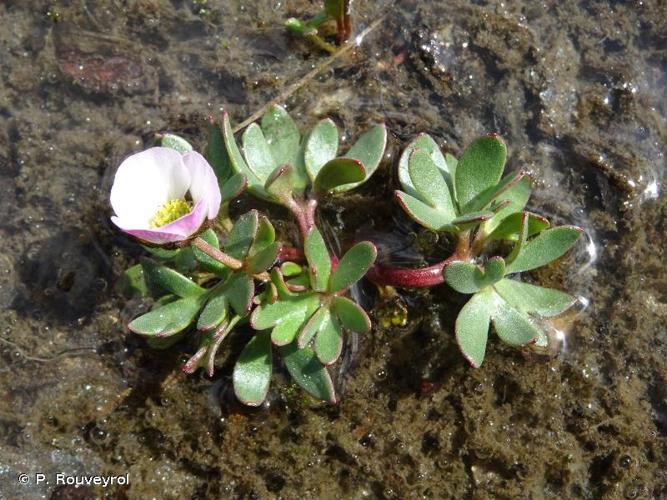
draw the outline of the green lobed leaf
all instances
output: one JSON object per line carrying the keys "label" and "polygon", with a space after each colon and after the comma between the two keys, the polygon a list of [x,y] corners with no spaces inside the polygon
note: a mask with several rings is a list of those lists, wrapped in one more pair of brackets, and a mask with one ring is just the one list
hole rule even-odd
{"label": "green lobed leaf", "polygon": [[249,253],[250,255],[254,255],[263,250],[273,243],[275,242],[275,230],[268,218],[264,215],[259,215],[258,220],[258,229]]}
{"label": "green lobed leaf", "polygon": [[185,329],[193,322],[196,315],[200,310],[202,301],[200,297],[188,297],[180,299],[153,310],[133,320],[127,327],[135,333],[145,335],[156,335],[162,337],[173,335]]}
{"label": "green lobed leaf", "polygon": [[[516,241],[521,230],[523,215],[522,211],[510,215],[505,218],[487,238],[490,241],[503,239]],[[527,211],[528,215],[528,237],[535,235],[545,229],[549,228],[550,224],[548,220],[542,216]]]}
{"label": "green lobed leaf", "polygon": [[485,235],[491,234],[507,217],[513,214],[522,212],[530,196],[530,178],[524,177],[517,183],[513,185],[506,191],[502,195],[497,198],[498,201],[509,202],[503,207],[495,211],[494,217],[483,224],[481,229]]}
{"label": "green lobed leaf", "polygon": [[262,183],[265,183],[273,171],[279,166],[274,159],[268,141],[267,141],[261,128],[257,123],[251,123],[245,130],[242,135],[242,144],[244,157],[248,166]]}
{"label": "green lobed leaf", "polygon": [[331,159],[319,171],[313,185],[315,192],[325,192],[334,191],[337,187],[352,183],[361,182],[366,178],[366,172],[362,163],[358,160],[342,157]]}
{"label": "green lobed leaf", "polygon": [[454,184],[454,180],[458,164],[458,160],[450,153],[445,153],[445,159],[449,173],[449,178],[448,182],[451,186],[451,190],[454,200],[456,200],[456,194]]}
{"label": "green lobed leaf", "polygon": [[223,288],[212,294],[208,301],[200,313],[197,323],[197,329],[201,331],[207,332],[215,329],[226,319],[228,310],[228,299]]}
{"label": "green lobed leaf", "polygon": [[329,288],[330,292],[335,293],[347,289],[361,279],[373,264],[377,256],[377,249],[371,242],[360,242],[355,245],[344,254],[331,276]]}
{"label": "green lobed leaf", "polygon": [[505,343],[512,346],[519,347],[535,342],[540,338],[541,334],[540,330],[533,324],[527,316],[513,307],[500,297],[496,295],[496,309],[492,316],[493,325],[499,338]]}
{"label": "green lobed leaf", "polygon": [[327,290],[331,273],[331,261],[330,256],[323,238],[319,230],[315,227],[307,234],[304,244],[304,252],[309,265],[309,272],[311,280],[311,285],[314,290],[322,292]]}
{"label": "green lobed leaf", "polygon": [[[223,187],[234,172],[233,171],[230,158],[225,147],[224,141],[220,127],[210,119],[207,128],[207,134],[208,138],[205,153],[206,159],[212,167],[218,180],[219,186]],[[223,200],[225,199],[223,195]]]}
{"label": "green lobed leaf", "polygon": [[244,316],[248,314],[252,306],[252,301],[255,291],[254,279],[243,272],[234,273],[226,282],[224,286],[225,294],[228,298],[231,305],[237,315]]}
{"label": "green lobed leaf", "polygon": [[169,148],[177,151],[183,154],[192,151],[193,149],[192,145],[188,141],[181,137],[177,135],[169,133],[159,135],[159,142],[160,146]]}
{"label": "green lobed leaf", "polygon": [[537,286],[509,279],[504,279],[494,284],[494,288],[499,295],[512,306],[525,313],[534,314],[544,317],[551,317],[562,313],[575,303],[576,299],[570,295],[561,291]]}
{"label": "green lobed leaf", "polygon": [[229,255],[239,260],[244,261],[257,235],[259,222],[257,210],[253,209],[239,217],[226,238],[224,246],[224,251]]}
{"label": "green lobed leaf", "polygon": [[464,207],[482,192],[498,183],[504,170],[506,155],[506,146],[498,136],[486,136],[478,139],[468,146],[459,159],[456,171],[455,186],[459,207]]}
{"label": "green lobed leaf", "polygon": [[366,174],[364,181],[341,185],[334,190],[337,192],[343,192],[354,188],[369,179],[380,164],[386,146],[387,134],[385,124],[373,126],[361,136],[347,153],[344,157],[358,160],[363,164]]}
{"label": "green lobed leaf", "polygon": [[414,150],[418,149],[426,153],[438,169],[443,177],[451,188],[452,186],[450,171],[448,163],[434,139],[427,134],[422,133],[410,142],[401,155],[398,167],[398,175],[403,191],[413,197],[418,197],[414,186],[410,177],[409,168],[409,159]]}
{"label": "green lobed leaf", "polygon": [[516,172],[506,176],[498,183],[488,188],[480,193],[463,207],[461,211],[463,213],[476,212],[487,208],[495,201],[500,201],[505,199],[503,195],[522,180],[526,176],[526,172]]}
{"label": "green lobed leaf", "polygon": [[141,264],[143,268],[145,277],[151,285],[172,293],[180,297],[199,296],[206,291],[187,277],[170,268],[156,263],[148,259],[143,259]]}
{"label": "green lobed leaf", "polygon": [[241,153],[235,141],[228,114],[224,111],[223,116],[223,135],[225,146],[233,168],[236,172],[244,175],[247,180],[248,189],[255,195],[267,200],[272,201],[272,199],[264,189],[266,179],[261,177],[248,166]]}
{"label": "green lobed leaf", "polygon": [[438,167],[433,161],[428,153],[421,150],[415,149],[409,159],[409,173],[412,184],[417,193],[420,200],[434,208],[438,209],[443,214],[444,218],[452,220],[456,218],[456,211],[452,199],[449,186]]}
{"label": "green lobed leaf", "polygon": [[294,166],[295,161],[295,157],[299,149],[300,139],[300,134],[298,128],[292,118],[283,107],[275,105],[270,107],[262,117],[261,128],[270,148],[271,154],[276,164],[288,164]]}
{"label": "green lobed leaf", "polygon": [[337,153],[339,140],[338,130],[334,122],[329,119],[323,119],[311,131],[305,142],[304,156],[305,166],[312,183],[314,182],[320,170],[326,163],[335,158]]}
{"label": "green lobed leaf", "polygon": [[265,271],[271,267],[276,262],[280,245],[278,242],[274,242],[249,258],[247,268],[250,273],[255,274]]}
{"label": "green lobed leaf", "polygon": [[290,165],[284,164],[277,167],[268,178],[265,185],[265,190],[277,201],[285,205],[291,200],[293,199],[294,181],[294,169]]}
{"label": "green lobed leaf", "polygon": [[259,332],[246,344],[235,365],[233,373],[233,381],[234,391],[237,397],[242,403],[252,406],[259,406],[264,400],[268,392],[272,370],[272,356],[269,332]]}
{"label": "green lobed leaf", "polygon": [[294,340],[298,331],[317,308],[319,304],[319,299],[317,295],[312,294],[303,294],[299,296],[285,300],[279,300],[272,304],[262,304],[255,309],[251,317],[251,324],[254,329],[261,330],[273,328],[272,339],[275,345],[284,345]]}
{"label": "green lobed leaf", "polygon": [[271,334],[272,343],[277,346],[283,346],[293,342],[296,338],[299,331],[302,327],[306,319],[307,309],[299,309],[286,316],[282,317],[280,321],[273,327]]}
{"label": "green lobed leaf", "polygon": [[444,274],[446,283],[455,290],[461,293],[469,294],[474,293],[501,280],[504,276],[505,264],[504,260],[500,257],[494,257],[489,259],[483,269],[473,263],[460,261],[456,261],[449,264],[445,267]]}
{"label": "green lobed leaf", "polygon": [[322,328],[329,319],[330,313],[327,307],[322,306],[318,308],[316,312],[312,315],[304,325],[298,335],[297,340],[297,344],[299,348],[305,347]]}
{"label": "green lobed leaf", "polygon": [[401,191],[395,191],[395,197],[408,216],[421,225],[434,231],[440,231],[451,225],[452,220],[440,211],[427,205],[421,201]]}
{"label": "green lobed leaf", "polygon": [[331,365],[339,358],[342,351],[343,343],[343,334],[339,324],[330,313],[325,320],[320,330],[315,338],[314,350],[320,362],[325,365]]}
{"label": "green lobed leaf", "polygon": [[297,276],[302,274],[303,268],[298,263],[288,261],[281,264],[280,270],[285,277],[292,277]]}
{"label": "green lobed leaf", "polygon": [[332,379],[326,367],[320,363],[313,351],[307,347],[299,349],[295,342],[286,346],[282,347],[280,351],[286,367],[292,377],[297,383],[300,386],[315,398],[335,404],[337,401]]}
{"label": "green lobed leaf", "polygon": [[488,289],[475,294],[464,306],[457,317],[455,325],[456,336],[457,342],[462,353],[473,367],[477,368],[482,365],[485,355],[490,319],[495,309],[495,301],[492,290]]}
{"label": "green lobed leaf", "polygon": [[352,331],[360,334],[364,334],[369,332],[371,328],[371,320],[363,309],[357,304],[351,300],[345,297],[337,297],[333,297],[331,305],[332,310],[338,318],[344,327]]}
{"label": "green lobed leaf", "polygon": [[519,255],[508,266],[506,270],[506,274],[525,271],[540,267],[560,257],[568,251],[576,242],[582,233],[582,229],[574,226],[561,226],[549,229],[541,232],[527,243]]}
{"label": "green lobed leaf", "polygon": [[505,272],[505,262],[503,258],[499,257],[491,257],[486,263],[484,267],[484,275],[485,279],[488,284],[496,283],[501,280],[504,276]]}
{"label": "green lobed leaf", "polygon": [[241,194],[245,189],[247,185],[247,180],[244,174],[235,173],[228,178],[221,186],[221,203],[227,203]]}

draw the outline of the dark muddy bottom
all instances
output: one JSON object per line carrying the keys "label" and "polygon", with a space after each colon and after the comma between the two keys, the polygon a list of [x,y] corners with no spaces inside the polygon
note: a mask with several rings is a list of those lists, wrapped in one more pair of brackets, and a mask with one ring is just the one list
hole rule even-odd
{"label": "dark muddy bottom", "polygon": [[[493,341],[482,369],[467,367],[451,339],[458,302],[445,287],[380,301],[370,285],[363,289],[377,319],[406,303],[409,317],[406,327],[376,330],[360,340],[340,381],[343,401],[333,408],[310,401],[279,374],[265,409],[245,411],[234,401],[229,385],[233,357],[241,345],[229,343],[214,379],[179,374],[183,346],[162,352],[152,350],[122,326],[146,305],[116,293],[117,275],[142,252],[110,227],[107,195],[115,168],[126,154],[144,147],[156,131],[173,131],[202,146],[205,117],[225,107],[239,123],[328,57],[284,32],[282,22],[291,15],[316,13],[315,2],[114,1],[86,2],[11,0],[0,3],[0,316],[0,498],[319,498],[659,498],[667,495],[667,292],[664,182],[667,97],[667,26],[663,2],[496,2],[356,1],[355,20],[358,33],[385,14],[351,55],[338,59],[284,102],[304,126],[331,115],[351,138],[373,121],[385,120],[392,136],[384,166],[363,192],[322,207],[329,231],[344,242],[370,235],[381,237],[403,262],[427,258],[439,249],[388,200],[394,187],[393,164],[402,143],[426,130],[457,155],[477,134],[498,131],[509,143],[509,168],[527,168],[540,180],[530,206],[557,221],[583,225],[588,236],[564,262],[535,276],[544,284],[573,290],[587,305],[554,325],[560,342],[555,357],[526,357]],[[56,484],[56,473],[129,476],[129,484],[77,488]],[[244,198],[236,209],[247,208],[253,201]],[[37,483],[37,472],[50,481]]]}

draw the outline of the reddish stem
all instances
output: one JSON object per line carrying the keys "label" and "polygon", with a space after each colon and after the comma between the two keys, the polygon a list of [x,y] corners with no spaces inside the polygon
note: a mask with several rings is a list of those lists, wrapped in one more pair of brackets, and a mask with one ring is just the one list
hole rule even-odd
{"label": "reddish stem", "polygon": [[341,44],[347,41],[352,33],[352,24],[350,12],[350,0],[345,0],[343,9],[342,16],[336,19],[337,29],[337,33],[338,43]]}
{"label": "reddish stem", "polygon": [[464,232],[459,235],[455,252],[445,260],[424,268],[401,268],[376,265],[371,268],[365,276],[378,285],[399,287],[404,288],[427,288],[444,283],[444,270],[447,265],[454,261],[470,259],[470,236],[469,232]]}
{"label": "reddish stem", "polygon": [[297,201],[292,198],[288,198],[290,199],[285,201],[285,206],[290,210],[297,220],[303,241],[304,241],[309,232],[315,225],[315,212],[317,205],[317,200],[313,199],[302,201]]}
{"label": "reddish stem", "polygon": [[449,262],[455,260],[452,256],[445,260],[424,268],[409,268],[387,267],[379,265],[373,266],[368,272],[366,276],[368,279],[379,285],[406,288],[425,288],[444,283],[444,269]]}

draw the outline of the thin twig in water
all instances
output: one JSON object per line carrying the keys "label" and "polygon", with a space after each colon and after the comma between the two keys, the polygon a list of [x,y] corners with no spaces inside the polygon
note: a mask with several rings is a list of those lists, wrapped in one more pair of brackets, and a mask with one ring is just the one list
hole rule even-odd
{"label": "thin twig in water", "polygon": [[45,363],[48,362],[53,361],[61,357],[81,355],[87,353],[96,353],[97,351],[95,347],[77,347],[63,350],[47,357],[40,357],[27,354],[25,349],[15,342],[5,338],[0,337],[0,342],[10,346],[16,350],[23,358],[29,361]]}
{"label": "thin twig in water", "polygon": [[237,133],[261,117],[269,107],[284,101],[316,77],[320,73],[326,69],[339,59],[348,53],[354,48],[359,46],[360,42],[384,20],[386,13],[383,13],[372,23],[357,36],[354,43],[348,43],[342,47],[328,58],[286,89],[273,99],[268,102],[245,120],[233,129],[234,133]]}

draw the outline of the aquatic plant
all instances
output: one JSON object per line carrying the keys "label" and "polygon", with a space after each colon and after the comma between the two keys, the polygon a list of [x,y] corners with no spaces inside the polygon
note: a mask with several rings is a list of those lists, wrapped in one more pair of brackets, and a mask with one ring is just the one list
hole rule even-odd
{"label": "aquatic plant", "polygon": [[[524,210],[530,195],[530,184],[525,172],[514,172],[502,178],[506,159],[506,146],[500,138],[493,134],[474,141],[458,159],[449,154],[443,154],[431,136],[421,134],[407,146],[399,161],[399,181],[403,189],[395,192],[396,198],[410,218],[428,229],[449,235],[454,240],[455,250],[450,257],[429,267],[420,269],[385,268],[378,266],[369,275],[376,283],[406,287],[428,287],[444,282],[461,294],[473,294],[456,319],[456,339],[463,354],[474,367],[480,366],[484,359],[490,322],[502,341],[511,346],[522,347],[531,344],[541,347],[547,346],[547,336],[534,320],[560,314],[574,303],[575,299],[566,293],[521,282],[515,279],[519,273],[535,269],[558,259],[572,247],[582,232],[581,228],[570,226],[551,227],[544,217]],[[514,244],[505,256],[493,255],[500,241]]]}
{"label": "aquatic plant", "polygon": [[[129,329],[148,338],[150,346],[169,347],[196,328],[198,347],[182,368],[188,374],[202,367],[212,376],[216,355],[225,339],[236,330],[248,339],[235,363],[232,376],[235,395],[245,404],[259,406],[267,396],[275,359],[279,359],[298,385],[317,398],[334,403],[337,397],[329,367],[341,357],[347,333],[364,334],[372,330],[369,316],[349,295],[349,290],[365,275],[380,286],[425,287],[446,283],[458,293],[472,295],[456,319],[456,338],[464,356],[475,367],[483,363],[490,324],[504,343],[514,346],[547,346],[547,337],[538,324],[541,319],[559,314],[575,302],[570,295],[517,280],[519,273],[538,268],[562,256],[578,239],[581,229],[571,226],[551,227],[546,219],[524,209],[530,194],[530,183],[524,171],[503,176],[507,149],[500,138],[491,134],[472,143],[459,158],[442,153],[432,137],[421,135],[411,142],[400,157],[397,174],[402,188],[395,197],[414,221],[451,239],[455,250],[447,259],[422,269],[395,268],[375,264],[377,252],[372,242],[358,242],[339,258],[330,252],[317,225],[316,210],[320,199],[338,196],[368,181],[381,163],[388,135],[383,123],[369,127],[343,155],[339,155],[339,132],[333,120],[323,119],[304,135],[282,107],[272,106],[258,122],[244,129],[239,147],[227,112],[218,123],[209,121],[206,160],[183,139],[170,133],[159,137],[160,146],[128,157],[119,168],[111,195],[117,227],[142,241],[150,255],[124,274],[126,289],[158,296],[153,309],[130,322]],[[256,198],[286,207],[300,227],[297,241],[277,241],[274,227],[266,216],[253,209],[232,221],[227,204],[245,188]]]}
{"label": "aquatic plant", "polygon": [[[116,203],[117,193],[129,193],[129,168],[135,176],[133,198],[145,194],[150,201],[142,202],[142,227],[117,226],[148,245],[152,257],[129,269],[124,278],[128,287],[138,292],[163,294],[152,310],[130,322],[129,330],[147,337],[154,347],[169,347],[185,336],[191,325],[197,326],[199,347],[182,368],[189,373],[201,367],[214,374],[215,356],[226,336],[246,323],[254,330],[236,362],[233,374],[234,393],[247,405],[260,405],[266,397],[273,369],[273,351],[277,353],[296,382],[315,397],[332,402],[338,400],[327,366],[336,362],[342,351],[346,331],[365,333],[372,327],[367,313],[345,294],[375,262],[376,248],[369,242],[357,243],[339,259],[330,253],[314,220],[318,199],[350,190],[368,180],[379,165],[386,143],[386,128],[377,124],[361,135],[344,156],[338,156],[339,134],[332,120],[322,120],[304,138],[284,108],[271,107],[259,124],[249,125],[241,137],[243,154],[237,145],[227,113],[223,114],[220,127],[210,122],[207,155],[211,166],[182,138],[169,134],[159,137],[161,146],[133,155],[120,166],[111,192],[114,211],[127,208]],[[246,186],[254,196],[287,207],[297,219],[301,237],[296,248],[277,242],[271,222],[253,209],[231,223],[226,204]],[[201,217],[192,215],[201,202],[199,188],[216,193],[219,212],[215,227],[203,227]],[[194,155],[206,164],[208,174],[186,178],[182,163],[188,164]],[[162,176],[142,177],[139,172],[155,173],[159,160],[165,168]],[[188,231],[171,230],[187,223]],[[289,261],[290,256],[307,264]],[[159,192],[146,194],[154,187]]]}
{"label": "aquatic plant", "polygon": [[290,32],[303,37],[310,41],[320,48],[331,53],[335,52],[335,48],[328,43],[320,36],[319,31],[320,27],[328,21],[332,20],[336,22],[337,38],[339,44],[348,40],[352,32],[352,25],[350,13],[350,8],[351,0],[324,0],[322,10],[310,20],[306,22],[296,18],[291,18],[286,21],[285,26]]}

